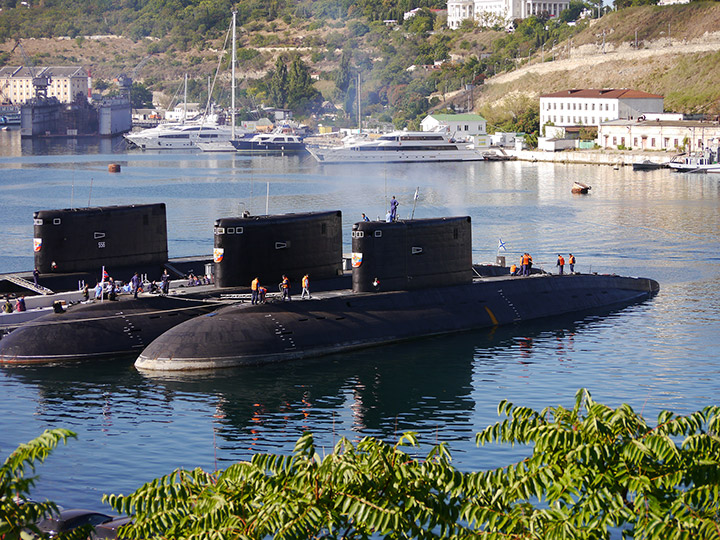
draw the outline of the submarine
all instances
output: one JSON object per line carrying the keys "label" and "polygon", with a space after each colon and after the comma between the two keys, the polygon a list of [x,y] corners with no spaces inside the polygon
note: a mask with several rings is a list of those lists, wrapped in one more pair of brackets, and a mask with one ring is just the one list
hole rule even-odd
{"label": "submarine", "polygon": [[[659,284],[653,279],[592,274],[554,275],[538,272],[526,277],[510,276],[505,268],[487,267],[485,272],[471,264],[472,223],[469,216],[393,222],[358,222],[352,228],[352,288],[314,293],[310,300],[295,300],[258,305],[244,304],[223,307],[175,326],[151,342],[134,362],[139,371],[187,371],[267,364],[336,353],[423,337],[454,333],[602,309],[623,307],[649,298],[659,291]],[[223,241],[224,232],[216,235],[216,244]]]}
{"label": "submarine", "polygon": [[[342,216],[340,210],[292,214],[220,218],[214,223],[215,247],[213,252],[215,284],[171,289],[170,295],[141,293],[136,300],[132,295],[119,295],[117,301],[106,300],[75,304],[24,323],[0,339],[0,364],[37,364],[99,359],[138,354],[157,337],[178,324],[249,296],[249,284],[256,276],[264,283],[277,283],[285,272],[297,283],[306,272],[314,276],[318,290],[344,289],[350,285],[350,277],[342,274]],[[76,281],[78,277],[97,276],[109,266],[130,276],[139,267],[160,276],[163,267],[175,272],[180,264],[168,260],[164,204],[40,211],[34,214],[35,266],[43,271],[43,281]]]}

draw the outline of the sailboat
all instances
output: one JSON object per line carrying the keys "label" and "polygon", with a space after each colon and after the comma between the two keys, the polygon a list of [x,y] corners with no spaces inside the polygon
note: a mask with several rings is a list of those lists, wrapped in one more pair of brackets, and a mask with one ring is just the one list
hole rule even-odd
{"label": "sailboat", "polygon": [[[236,150],[233,141],[237,141],[235,95],[236,97],[236,75],[235,71],[236,67],[236,17],[237,11],[232,11],[232,58],[231,77],[232,81],[231,86],[231,117],[230,136],[228,139],[208,140],[196,142],[196,146],[205,152],[235,152]],[[248,131],[244,135],[251,135]]]}

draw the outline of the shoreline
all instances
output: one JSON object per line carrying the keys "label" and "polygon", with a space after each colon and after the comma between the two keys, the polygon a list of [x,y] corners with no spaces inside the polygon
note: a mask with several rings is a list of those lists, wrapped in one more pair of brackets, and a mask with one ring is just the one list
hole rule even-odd
{"label": "shoreline", "polygon": [[618,151],[598,150],[569,150],[555,152],[520,150],[507,150],[508,154],[514,156],[519,160],[533,162],[545,162],[563,164],[576,164],[609,165],[615,167],[631,166],[635,163],[641,163],[647,159],[656,163],[666,163],[678,153],[661,151],[649,152]]}

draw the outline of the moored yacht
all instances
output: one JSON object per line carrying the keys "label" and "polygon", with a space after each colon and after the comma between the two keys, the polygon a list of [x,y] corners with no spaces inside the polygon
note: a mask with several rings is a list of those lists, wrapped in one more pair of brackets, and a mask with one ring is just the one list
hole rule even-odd
{"label": "moored yacht", "polygon": [[717,147],[714,149],[707,147],[702,152],[691,154],[681,154],[672,158],[667,165],[671,168],[678,172],[699,172],[704,173],[709,172],[716,173],[720,173],[720,149]]}
{"label": "moored yacht", "polygon": [[250,138],[232,140],[231,142],[237,151],[242,152],[277,152],[284,153],[301,152],[305,150],[306,146],[301,136],[280,130],[269,133],[256,135]]}
{"label": "moored yacht", "polygon": [[141,149],[166,150],[197,148],[197,143],[203,143],[229,141],[232,136],[231,128],[227,126],[206,123],[198,124],[185,123],[187,124],[166,124],[136,132],[126,134],[125,138],[131,143]]}
{"label": "moored yacht", "polygon": [[320,163],[366,162],[370,163],[389,162],[414,162],[463,161],[479,161],[484,159],[482,153],[476,149],[472,143],[464,141],[455,140],[449,133],[435,131],[425,132],[396,131],[381,136],[375,139],[360,140],[356,139],[347,140],[343,145],[335,147],[308,146],[308,150]]}

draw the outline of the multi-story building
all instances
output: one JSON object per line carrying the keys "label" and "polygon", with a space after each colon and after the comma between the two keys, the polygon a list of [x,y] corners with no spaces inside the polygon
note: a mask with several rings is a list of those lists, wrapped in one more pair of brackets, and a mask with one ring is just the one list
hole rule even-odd
{"label": "multi-story building", "polygon": [[548,124],[556,126],[568,127],[589,126],[597,127],[604,122],[620,119],[631,120],[639,117],[646,113],[663,113],[663,96],[648,93],[636,90],[624,89],[573,89],[540,96],[540,131],[543,132],[543,127]]}
{"label": "multi-story building", "polygon": [[542,0],[448,0],[447,6],[447,23],[449,28],[457,29],[464,19],[472,19],[480,24],[487,25],[501,24],[505,25],[516,19],[523,19],[533,15],[545,14],[551,17],[555,17],[569,7],[569,0],[558,0],[554,1]]}
{"label": "multi-story building", "polygon": [[0,68],[0,101],[5,103],[22,104],[35,97],[35,89],[33,85],[33,77],[49,77],[50,83],[47,89],[47,97],[55,97],[62,103],[72,103],[78,94],[88,95],[89,82],[88,73],[81,67],[52,66],[48,67],[35,67],[31,70],[25,67],[17,66],[7,66]]}

